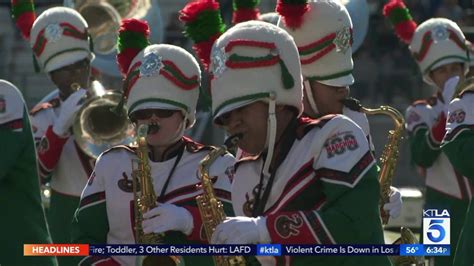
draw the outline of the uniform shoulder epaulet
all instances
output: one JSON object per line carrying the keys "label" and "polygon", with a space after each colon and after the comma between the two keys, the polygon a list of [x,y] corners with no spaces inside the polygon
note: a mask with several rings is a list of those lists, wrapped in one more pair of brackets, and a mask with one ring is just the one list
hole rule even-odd
{"label": "uniform shoulder epaulet", "polygon": [[260,157],[260,155],[248,155],[240,159],[235,163],[234,168],[236,171],[238,167],[243,164],[246,163],[252,162],[258,160]]}
{"label": "uniform shoulder epaulet", "polygon": [[474,89],[470,89],[472,90],[465,90],[460,93],[459,96],[460,99],[464,97],[463,96],[467,95],[471,95],[474,94]]}
{"label": "uniform shoulder epaulet", "polygon": [[332,119],[338,115],[334,114],[329,114],[331,115],[326,115],[322,117],[317,119],[313,119],[308,117],[303,117],[299,118],[298,123],[296,130],[296,135],[298,139],[302,138],[315,127],[322,128],[328,122]]}
{"label": "uniform shoulder epaulet", "polygon": [[47,102],[43,102],[38,104],[30,110],[30,115],[34,115],[39,112],[46,109],[53,108],[60,106],[60,99],[58,98],[54,98]]}
{"label": "uniform shoulder epaulet", "polygon": [[419,99],[421,100],[417,100],[410,105],[412,106],[427,105],[428,103],[429,102],[425,99]]}
{"label": "uniform shoulder epaulet", "polygon": [[102,153],[103,154],[109,153],[113,151],[117,151],[124,150],[133,154],[136,154],[136,151],[137,147],[134,147],[126,145],[119,145],[112,147]]}
{"label": "uniform shoulder epaulet", "polygon": [[362,107],[359,100],[351,97],[352,98],[347,98],[343,100],[343,105],[349,109],[356,112],[360,112],[361,107]]}
{"label": "uniform shoulder epaulet", "polygon": [[196,153],[202,151],[209,151],[213,149],[214,149],[214,147],[205,145],[194,141],[191,139],[187,137],[183,137],[183,139],[185,143],[186,151],[190,152],[191,153]]}

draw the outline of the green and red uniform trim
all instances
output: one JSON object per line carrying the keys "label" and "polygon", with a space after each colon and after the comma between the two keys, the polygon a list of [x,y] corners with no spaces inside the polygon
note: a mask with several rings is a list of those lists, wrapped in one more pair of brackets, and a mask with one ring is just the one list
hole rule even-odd
{"label": "green and red uniform trim", "polygon": [[[434,41],[433,42],[431,31],[428,31],[423,35],[422,44],[419,52],[413,52],[413,57],[419,62],[423,61],[427,54],[430,48]],[[461,49],[467,51],[467,47],[453,30],[449,29],[447,29],[449,36],[448,38],[452,41]]]}
{"label": "green and red uniform trim", "polygon": [[[163,66],[158,73],[163,76],[171,82],[180,88],[184,90],[191,90],[197,88],[199,85],[199,77],[196,75],[189,77],[184,74],[171,60],[162,60]],[[139,69],[142,63],[143,62],[136,62],[131,68],[124,82],[124,97],[128,99],[131,89],[140,77],[140,71]]]}
{"label": "green and red uniform trim", "polygon": [[[331,33],[316,41],[306,45],[298,47],[298,50],[301,57],[306,56],[313,54],[315,54],[310,57],[305,59],[301,58],[300,60],[302,65],[310,64],[320,59],[329,53],[336,48],[334,41],[337,35],[335,32]],[[353,42],[353,31],[351,27],[350,32],[351,36],[350,41],[351,46]]]}
{"label": "green and red uniform trim", "polygon": [[59,160],[64,146],[69,137],[63,138],[55,134],[52,129],[52,126],[49,126],[43,138],[47,139],[40,142],[47,141],[48,144],[46,148],[42,149],[38,149],[38,156],[39,172],[41,177],[44,178],[48,176],[53,170],[56,166]]}
{"label": "green and red uniform trim", "polygon": [[[67,22],[61,22],[63,23],[59,23],[59,26],[63,28],[63,35],[77,39],[82,40],[86,40],[88,39],[88,35],[87,30],[83,31],[84,32],[81,31],[71,24]],[[35,42],[33,46],[33,50],[36,56],[39,57],[43,52],[45,48],[48,41],[47,39],[44,35],[45,33],[45,29],[42,29],[36,38]]]}

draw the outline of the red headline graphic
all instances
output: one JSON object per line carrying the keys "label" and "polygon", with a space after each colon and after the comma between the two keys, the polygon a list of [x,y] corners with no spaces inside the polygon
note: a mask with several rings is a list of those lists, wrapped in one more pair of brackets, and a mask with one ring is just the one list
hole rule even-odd
{"label": "red headline graphic", "polygon": [[24,256],[89,256],[89,244],[24,244]]}

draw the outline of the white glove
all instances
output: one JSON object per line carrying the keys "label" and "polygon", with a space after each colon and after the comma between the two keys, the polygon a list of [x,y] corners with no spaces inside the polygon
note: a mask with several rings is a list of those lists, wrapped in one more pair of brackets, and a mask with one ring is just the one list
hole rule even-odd
{"label": "white glove", "polygon": [[403,203],[400,191],[396,188],[391,186],[390,188],[391,190],[389,201],[389,202],[384,205],[383,208],[390,216],[390,218],[396,218],[401,214],[402,204]]}
{"label": "white glove", "polygon": [[459,82],[460,79],[459,76],[455,76],[453,77],[452,77],[445,82],[444,87],[442,93],[443,99],[445,103],[445,109],[444,111],[446,115],[448,106],[452,99],[454,95],[456,87]]}
{"label": "white glove", "polygon": [[87,92],[85,89],[80,89],[72,94],[63,102],[61,107],[61,111],[58,118],[54,123],[53,128],[53,132],[57,135],[62,137],[66,137],[69,133],[69,129],[74,122],[76,115],[78,111],[82,106],[84,102],[84,97]]}
{"label": "white glove", "polygon": [[212,236],[211,241],[212,244],[246,244],[267,243],[271,242],[270,236],[268,230],[266,226],[266,218],[261,216],[256,218],[250,217],[239,216],[237,217],[231,217],[227,218],[224,222],[218,225]]}
{"label": "white glove", "polygon": [[182,207],[177,206],[173,204],[166,203],[162,203],[157,207],[143,214],[144,221],[142,223],[143,230],[146,234],[154,232],[155,233],[162,233],[168,231],[180,231],[186,235],[192,234],[193,226],[193,217],[189,211]]}

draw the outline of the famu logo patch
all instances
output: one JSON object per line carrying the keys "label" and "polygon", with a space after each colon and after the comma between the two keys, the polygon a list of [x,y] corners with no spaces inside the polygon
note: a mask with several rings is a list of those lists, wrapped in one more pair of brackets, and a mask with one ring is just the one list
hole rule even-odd
{"label": "famu logo patch", "polygon": [[449,114],[448,122],[451,123],[459,123],[457,124],[464,122],[466,116],[466,112],[462,109],[457,109]]}
{"label": "famu logo patch", "polygon": [[296,214],[294,214],[290,217],[286,215],[282,215],[276,218],[275,223],[275,230],[278,234],[281,237],[286,239],[290,237],[291,236],[295,236],[299,234],[300,232],[299,228],[303,225],[303,221],[301,217]]}
{"label": "famu logo patch", "polygon": [[[132,193],[133,191],[133,181],[132,179],[128,177],[127,173],[123,172],[122,175],[123,178],[119,180],[118,180],[117,184],[120,189],[121,190],[127,193]],[[141,191],[140,190],[140,186],[138,186],[138,179],[137,182],[137,192]]]}

